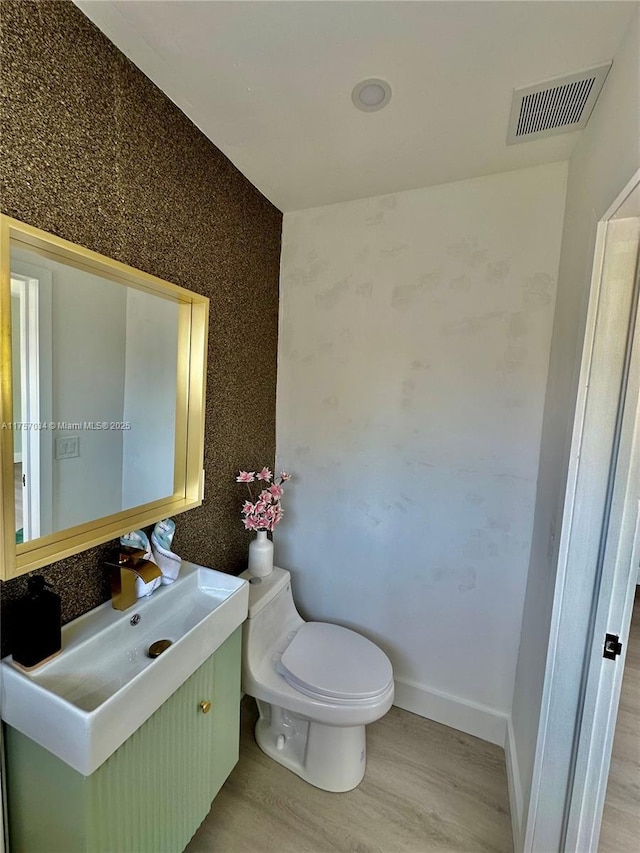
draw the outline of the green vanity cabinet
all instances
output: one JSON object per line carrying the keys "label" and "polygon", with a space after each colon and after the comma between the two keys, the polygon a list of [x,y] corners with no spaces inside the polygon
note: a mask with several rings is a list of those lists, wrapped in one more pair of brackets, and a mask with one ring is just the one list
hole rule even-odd
{"label": "green vanity cabinet", "polygon": [[180,853],[210,809],[211,802],[238,760],[241,634],[241,627],[126,741],[91,775],[86,777],[13,728],[5,726],[10,847],[12,853]]}

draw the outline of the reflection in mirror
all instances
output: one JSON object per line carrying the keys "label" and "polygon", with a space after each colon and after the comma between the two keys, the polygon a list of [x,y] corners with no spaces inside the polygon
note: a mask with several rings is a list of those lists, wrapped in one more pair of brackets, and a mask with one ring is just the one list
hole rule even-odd
{"label": "reflection in mirror", "polygon": [[11,245],[11,304],[16,542],[28,541],[174,494],[179,310],[176,301],[115,282],[17,245]]}

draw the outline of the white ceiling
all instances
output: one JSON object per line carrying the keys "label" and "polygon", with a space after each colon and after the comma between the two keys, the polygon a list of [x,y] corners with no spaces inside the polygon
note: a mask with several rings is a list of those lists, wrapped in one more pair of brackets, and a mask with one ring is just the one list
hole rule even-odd
{"label": "white ceiling", "polygon": [[[569,158],[578,133],[509,146],[505,142],[513,88],[530,85],[612,59],[636,8],[636,2],[511,2],[404,0],[298,0],[290,3],[276,0],[153,0],[74,0],[77,4],[146,75],[151,78],[278,208],[287,211],[464,179]],[[390,104],[379,112],[358,112],[351,100],[352,87],[367,76],[387,79],[393,92]]]}

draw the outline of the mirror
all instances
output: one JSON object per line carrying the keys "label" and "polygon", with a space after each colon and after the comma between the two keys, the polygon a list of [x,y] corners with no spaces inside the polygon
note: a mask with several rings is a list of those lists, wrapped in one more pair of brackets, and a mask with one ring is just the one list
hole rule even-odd
{"label": "mirror", "polygon": [[206,334],[208,299],[15,221],[2,217],[2,431],[3,552],[5,559],[3,578],[24,572],[201,503]]}

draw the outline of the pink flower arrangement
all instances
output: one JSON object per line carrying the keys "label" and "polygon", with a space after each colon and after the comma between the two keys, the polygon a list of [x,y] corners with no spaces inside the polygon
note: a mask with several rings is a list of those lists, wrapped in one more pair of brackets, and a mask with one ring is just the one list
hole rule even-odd
{"label": "pink flower arrangement", "polygon": [[[245,501],[242,507],[243,522],[246,530],[263,530],[272,531],[282,518],[283,512],[281,505],[281,499],[283,495],[282,484],[290,479],[288,472],[282,471],[277,483],[268,467],[264,467],[260,472],[254,472],[240,471],[235,482],[247,484],[250,500]],[[261,483],[265,485],[256,498],[251,487],[251,483]]]}

